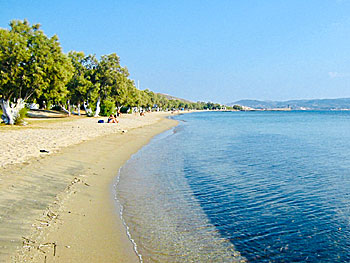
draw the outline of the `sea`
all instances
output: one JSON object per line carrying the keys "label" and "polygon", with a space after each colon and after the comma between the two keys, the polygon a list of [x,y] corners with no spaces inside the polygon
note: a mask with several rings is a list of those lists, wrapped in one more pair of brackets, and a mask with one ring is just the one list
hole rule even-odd
{"label": "sea", "polygon": [[286,112],[268,111],[254,112],[200,112],[173,116],[179,122],[178,126],[157,136],[137,153],[120,169],[115,186],[116,201],[128,235],[141,262],[350,262],[350,111],[292,111]]}

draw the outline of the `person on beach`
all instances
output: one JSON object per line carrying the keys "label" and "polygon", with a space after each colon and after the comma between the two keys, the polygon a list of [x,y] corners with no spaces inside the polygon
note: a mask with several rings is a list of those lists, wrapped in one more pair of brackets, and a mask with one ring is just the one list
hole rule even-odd
{"label": "person on beach", "polygon": [[118,121],[115,116],[112,115],[114,114],[111,114],[108,119],[108,123],[118,123]]}

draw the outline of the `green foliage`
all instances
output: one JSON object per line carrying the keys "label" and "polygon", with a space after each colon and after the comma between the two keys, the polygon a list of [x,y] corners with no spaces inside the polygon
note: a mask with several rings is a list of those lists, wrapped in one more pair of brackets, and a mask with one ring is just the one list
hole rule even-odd
{"label": "green foliage", "polygon": [[25,107],[23,108],[19,111],[19,114],[15,120],[15,124],[18,125],[23,123],[23,119],[28,116],[27,115],[27,114],[29,110],[29,109]]}
{"label": "green foliage", "polygon": [[241,110],[239,111],[243,110],[243,107],[239,105],[233,105],[232,108],[236,110]]}
{"label": "green foliage", "polygon": [[21,21],[13,20],[10,24],[10,30],[4,29],[0,29],[0,93],[4,100],[19,99],[27,100],[34,95],[37,97],[44,93],[50,98],[63,97],[67,94],[65,85],[71,77],[72,66],[66,55],[62,53],[57,36],[49,38],[40,30],[40,25],[30,25],[27,20]]}
{"label": "green foliage", "polygon": [[101,104],[101,113],[99,113],[103,116],[109,116],[110,114],[114,114],[116,112],[115,107],[116,109],[115,104],[115,102],[113,100],[107,99],[109,100],[104,100]]}
{"label": "green foliage", "polygon": [[[120,58],[114,53],[102,56],[99,60],[93,55],[86,55],[82,52],[71,51],[67,55],[63,53],[57,36],[47,37],[38,25],[30,25],[27,20],[21,21],[13,20],[10,24],[10,29],[0,29],[0,100],[15,101],[20,98],[26,101],[36,102],[42,107],[58,106],[64,104],[72,104],[77,105],[88,104],[94,112],[98,98],[101,102],[101,114],[106,116],[115,112],[115,107],[121,107],[121,112],[127,112],[128,108],[137,107],[152,109],[170,110],[185,109],[207,109],[214,110],[221,109],[222,105],[210,102],[190,102],[155,93],[149,90],[137,90],[134,81],[130,79],[128,69],[120,65]],[[240,106],[234,105],[234,109],[241,110]]]}
{"label": "green foliage", "polygon": [[126,114],[124,113],[128,113],[128,111],[129,107],[123,106],[122,108],[121,106],[120,112]]}

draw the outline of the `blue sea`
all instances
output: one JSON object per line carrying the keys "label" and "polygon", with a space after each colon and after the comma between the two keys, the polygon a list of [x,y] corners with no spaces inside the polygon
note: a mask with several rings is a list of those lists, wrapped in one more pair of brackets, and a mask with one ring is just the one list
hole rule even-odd
{"label": "blue sea", "polygon": [[120,205],[122,218],[141,262],[350,262],[350,112],[340,111],[292,111],[288,112],[203,112],[180,115],[173,118],[180,122],[177,127],[157,136],[130,159],[120,170],[116,190],[116,197]]}

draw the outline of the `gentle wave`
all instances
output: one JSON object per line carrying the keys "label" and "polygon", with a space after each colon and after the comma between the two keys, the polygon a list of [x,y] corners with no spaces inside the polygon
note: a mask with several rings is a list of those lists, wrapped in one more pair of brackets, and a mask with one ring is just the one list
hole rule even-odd
{"label": "gentle wave", "polygon": [[129,239],[133,246],[133,248],[135,252],[139,259],[140,263],[143,263],[142,255],[139,253],[137,245],[135,241],[132,237],[130,232],[129,227],[126,222],[123,216],[123,212],[124,208],[122,204],[120,202],[117,197],[117,190],[120,179],[120,172],[121,168],[120,168],[117,175],[116,179],[114,183],[114,198],[117,203],[119,206],[119,213],[123,226],[125,227],[126,233]]}

